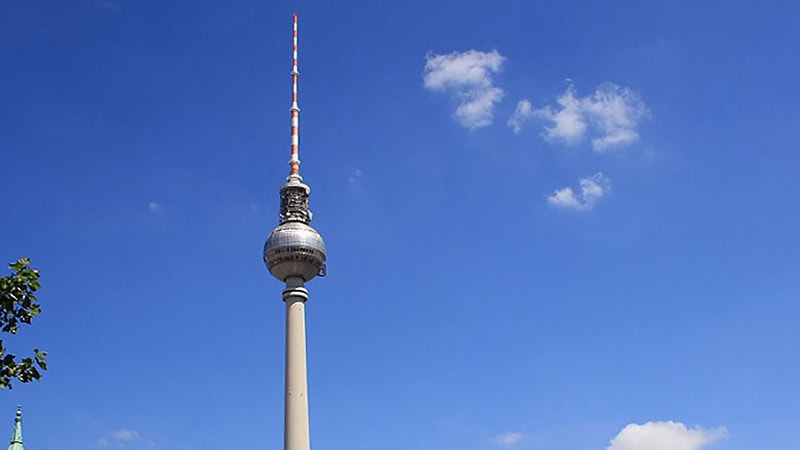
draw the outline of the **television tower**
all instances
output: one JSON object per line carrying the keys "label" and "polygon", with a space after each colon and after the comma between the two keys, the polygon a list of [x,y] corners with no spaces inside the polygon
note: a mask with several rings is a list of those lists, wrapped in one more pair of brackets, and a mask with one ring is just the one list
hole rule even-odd
{"label": "television tower", "polygon": [[286,285],[282,295],[286,306],[285,407],[284,450],[310,450],[307,382],[305,321],[305,303],[308,299],[308,291],[303,285],[318,275],[324,277],[326,270],[326,248],[321,235],[310,226],[312,215],[309,206],[310,187],[302,182],[298,149],[299,108],[297,98],[298,74],[298,18],[295,13],[293,20],[292,102],[290,107],[291,119],[291,147],[290,172],[286,183],[280,187],[280,209],[279,224],[270,234],[264,247],[264,260],[271,274]]}

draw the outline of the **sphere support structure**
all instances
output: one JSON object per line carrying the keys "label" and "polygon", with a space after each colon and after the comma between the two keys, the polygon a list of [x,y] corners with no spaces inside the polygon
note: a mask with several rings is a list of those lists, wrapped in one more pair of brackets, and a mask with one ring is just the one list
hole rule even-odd
{"label": "sphere support structure", "polygon": [[286,354],[285,377],[285,413],[284,450],[310,450],[309,420],[307,386],[306,341],[305,322],[305,303],[308,298],[308,292],[304,286],[304,280],[299,277],[289,277],[286,281],[286,288],[283,292],[283,298],[286,305]]}

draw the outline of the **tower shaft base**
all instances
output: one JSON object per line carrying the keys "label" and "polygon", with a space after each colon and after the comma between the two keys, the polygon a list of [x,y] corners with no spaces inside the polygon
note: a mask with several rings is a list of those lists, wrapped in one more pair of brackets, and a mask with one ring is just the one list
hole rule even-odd
{"label": "tower shaft base", "polygon": [[304,286],[303,278],[291,277],[286,280],[286,288],[283,292],[283,298],[286,304],[286,356],[285,379],[285,415],[284,450],[310,450],[309,420],[307,386],[306,343],[305,320],[305,302],[308,298],[308,293]]}

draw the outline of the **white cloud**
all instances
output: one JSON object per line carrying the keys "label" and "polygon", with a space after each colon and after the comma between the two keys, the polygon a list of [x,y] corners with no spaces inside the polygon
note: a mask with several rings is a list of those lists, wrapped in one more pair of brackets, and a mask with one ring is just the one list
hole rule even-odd
{"label": "white cloud", "polygon": [[648,422],[642,425],[630,423],[611,441],[607,450],[698,450],[714,442],[727,435],[727,430],[723,427],[709,430],[697,427],[691,429],[686,427],[683,423],[670,421]]}
{"label": "white cloud", "polygon": [[523,122],[532,117],[538,117],[546,122],[542,135],[548,142],[559,141],[571,146],[582,141],[588,133],[592,135],[592,146],[595,151],[602,152],[611,148],[631,144],[639,139],[638,126],[641,121],[648,116],[648,110],[638,94],[632,90],[608,83],[599,87],[592,95],[585,97],[578,97],[573,86],[569,84],[563,94],[556,99],[557,107],[548,105],[541,108],[531,108],[529,100],[521,100],[517,109],[509,120],[509,126],[517,133],[521,130]]}
{"label": "white cloud", "polygon": [[545,139],[549,141],[560,140],[569,145],[574,144],[582,140],[587,128],[586,120],[583,110],[583,101],[575,96],[575,90],[570,84],[563,94],[556,100],[561,108],[555,110],[549,106],[533,111],[534,115],[552,123],[545,127],[544,134]]}
{"label": "white cloud", "polygon": [[118,447],[121,447],[125,444],[141,440],[141,437],[138,431],[130,429],[121,429],[110,432],[108,435],[97,440],[96,444],[101,447],[107,447],[113,443]]}
{"label": "white cloud", "polygon": [[606,84],[597,89],[593,95],[583,100],[583,108],[590,119],[600,132],[600,136],[593,139],[592,144],[594,150],[603,151],[613,146],[626,145],[635,142],[639,137],[637,130],[639,122],[648,115],[648,111],[638,94],[628,89],[612,84]]}
{"label": "white cloud", "polygon": [[352,168],[347,176],[347,187],[351,192],[356,193],[363,191],[363,178],[364,174],[362,170],[358,168]]}
{"label": "white cloud", "polygon": [[516,108],[514,112],[507,122],[508,126],[511,127],[515,134],[520,132],[522,128],[523,123],[526,119],[532,115],[533,111],[532,105],[528,99],[524,99],[519,101]]}
{"label": "white cloud", "polygon": [[519,432],[507,432],[494,436],[488,440],[495,445],[507,447],[512,446],[520,442],[523,437],[523,433]]}
{"label": "white cloud", "polygon": [[454,114],[457,121],[467,128],[474,129],[492,124],[494,106],[501,100],[504,94],[502,89],[494,85],[492,75],[501,72],[505,58],[495,50],[488,52],[483,52],[475,50],[469,50],[464,52],[454,52],[447,54],[428,54],[423,75],[424,87],[430,90],[440,92],[449,92],[458,100],[459,104]]}
{"label": "white cloud", "polygon": [[576,192],[570,187],[565,187],[554,191],[547,199],[548,203],[555,206],[582,211],[591,210],[599,200],[610,192],[611,188],[611,180],[603,174],[598,172],[589,178],[584,178],[579,180],[580,192]]}
{"label": "white cloud", "polygon": [[109,435],[117,441],[126,442],[137,440],[141,438],[138,431],[129,429],[121,429],[111,432]]}
{"label": "white cloud", "polygon": [[351,186],[355,186],[358,185],[363,174],[362,170],[355,168],[350,174],[348,178],[348,182]]}
{"label": "white cloud", "polygon": [[149,202],[148,207],[149,211],[154,214],[158,213],[161,211],[161,207],[158,203],[154,202]]}

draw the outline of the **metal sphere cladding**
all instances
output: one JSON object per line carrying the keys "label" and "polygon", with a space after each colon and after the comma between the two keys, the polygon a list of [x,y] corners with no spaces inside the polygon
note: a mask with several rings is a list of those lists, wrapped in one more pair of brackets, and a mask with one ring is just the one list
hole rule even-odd
{"label": "metal sphere cladding", "polygon": [[290,277],[301,277],[307,282],[318,275],[325,276],[326,248],[321,235],[312,227],[302,222],[285,222],[275,228],[268,237],[264,249],[264,259],[267,266],[272,275],[282,281]]}

